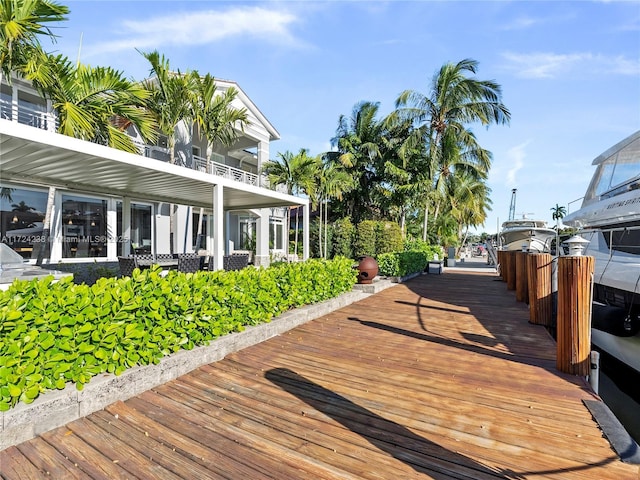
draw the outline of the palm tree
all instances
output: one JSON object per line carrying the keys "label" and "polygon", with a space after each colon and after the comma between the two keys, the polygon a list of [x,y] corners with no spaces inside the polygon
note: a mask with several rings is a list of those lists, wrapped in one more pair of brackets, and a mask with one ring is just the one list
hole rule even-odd
{"label": "palm tree", "polygon": [[40,37],[47,36],[54,41],[56,37],[46,24],[66,20],[66,16],[69,12],[68,7],[46,0],[0,0],[0,83],[5,75],[11,83],[11,72],[22,69],[33,57],[41,57],[42,51]]}
{"label": "palm tree", "polygon": [[[448,63],[443,65],[433,78],[427,95],[411,90],[407,90],[401,93],[396,101],[396,110],[390,117],[391,121],[411,121],[415,127],[406,144],[406,148],[414,148],[418,145],[424,145],[430,163],[429,172],[434,189],[440,177],[450,175],[453,165],[451,160],[462,158],[468,154],[474,155],[479,162],[477,165],[487,172],[491,162],[465,125],[478,122],[484,125],[509,123],[510,113],[501,100],[501,86],[495,82],[488,80],[478,80],[466,75],[476,73],[478,63],[471,59],[465,59],[455,64]],[[426,201],[423,231],[423,236],[426,240],[429,206]],[[454,148],[453,154],[448,150]]]}
{"label": "palm tree", "polygon": [[[307,149],[301,148],[296,155],[288,151],[277,154],[278,160],[265,162],[263,166],[263,170],[268,176],[270,185],[274,187],[277,185],[284,185],[288,193],[294,195],[298,195],[302,193],[308,194],[312,189],[312,184],[316,176],[318,166],[317,159],[309,156]],[[294,252],[297,256],[299,218],[299,206],[296,210],[296,221],[294,245]],[[288,223],[291,219],[287,218]],[[286,230],[289,231],[289,225]]]}
{"label": "palm tree", "polygon": [[557,222],[561,221],[566,215],[566,208],[563,206],[558,205],[560,204],[556,204],[555,207],[551,207],[552,215],[552,219],[556,221]]}
{"label": "palm tree", "polygon": [[209,74],[202,77],[195,71],[191,73],[194,91],[192,100],[193,115],[195,119],[195,124],[199,127],[200,131],[207,139],[209,146],[209,158],[214,148],[219,143],[229,148],[238,139],[240,131],[244,133],[244,128],[250,124],[246,108],[237,109],[231,105],[237,97],[239,91],[232,87],[223,92],[218,92],[214,77]]}
{"label": "palm tree", "polygon": [[327,161],[337,163],[352,176],[354,182],[352,190],[344,193],[344,206],[345,210],[341,216],[350,216],[356,224],[366,218],[371,218],[376,207],[373,200],[372,187],[379,185],[381,178],[381,164],[383,160],[382,153],[380,149],[383,130],[382,122],[376,119],[379,108],[379,103],[363,101],[354,106],[350,117],[340,116],[336,135],[331,141],[332,146],[337,148],[337,151],[329,152],[325,155]]}
{"label": "palm tree", "polygon": [[183,122],[191,128],[195,116],[194,105],[194,99],[196,88],[193,81],[195,76],[189,73],[183,74],[179,71],[175,72],[171,71],[168,59],[156,51],[146,53],[140,52],[150,63],[152,78],[142,81],[143,85],[151,94],[146,104],[147,108],[151,111],[155,118],[160,131],[167,136],[170,159],[170,163],[175,164],[176,127]]}
{"label": "palm tree", "polygon": [[73,64],[66,56],[48,56],[49,71],[53,74],[53,82],[36,74],[32,75],[33,84],[47,97],[51,99],[53,108],[57,115],[59,123],[58,132],[65,135],[105,145],[132,153],[140,153],[131,136],[126,131],[129,126],[135,126],[146,141],[154,141],[156,134],[154,117],[144,108],[150,95],[148,91],[139,84],[125,79],[122,73],[109,67],[93,67],[79,63]]}

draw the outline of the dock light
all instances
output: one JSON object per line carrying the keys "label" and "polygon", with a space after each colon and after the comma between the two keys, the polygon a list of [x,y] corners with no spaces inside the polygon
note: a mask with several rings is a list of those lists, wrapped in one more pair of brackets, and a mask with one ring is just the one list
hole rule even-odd
{"label": "dock light", "polygon": [[590,241],[585,239],[579,235],[575,235],[562,243],[568,246],[569,250],[568,256],[582,256],[586,248]]}

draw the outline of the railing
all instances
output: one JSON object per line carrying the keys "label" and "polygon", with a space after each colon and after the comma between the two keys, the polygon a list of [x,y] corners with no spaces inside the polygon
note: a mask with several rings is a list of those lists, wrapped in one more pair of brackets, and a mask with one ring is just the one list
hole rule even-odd
{"label": "railing", "polygon": [[58,119],[54,115],[38,109],[24,105],[17,105],[10,101],[1,98],[0,103],[0,118],[7,120],[17,121],[18,123],[35,127],[44,130],[56,131],[59,125]]}
{"label": "railing", "polygon": [[208,159],[193,155],[193,168],[197,170],[243,183],[256,186],[259,186],[259,176],[256,174],[208,160]]}
{"label": "railing", "polygon": [[[45,112],[23,105],[16,105],[4,99],[0,99],[0,118],[20,123],[44,130],[57,131],[59,123],[54,114]],[[249,185],[261,186],[260,177],[256,174],[222,164],[194,155],[192,165],[193,169]],[[166,162],[170,161],[170,154],[168,148],[144,144],[136,142],[140,155],[157,160]],[[263,180],[262,185],[266,186]]]}

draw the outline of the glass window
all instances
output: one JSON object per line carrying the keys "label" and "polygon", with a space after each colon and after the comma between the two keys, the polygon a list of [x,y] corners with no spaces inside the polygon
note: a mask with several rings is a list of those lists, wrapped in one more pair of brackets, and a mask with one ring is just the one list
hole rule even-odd
{"label": "glass window", "polygon": [[242,217],[239,219],[240,233],[240,247],[236,247],[237,249],[244,250],[254,251],[256,243],[256,219],[249,217]]}
{"label": "glass window", "polygon": [[[194,251],[201,249],[206,249],[207,224],[209,216],[207,214],[203,214],[201,218],[199,210],[192,212],[192,244]],[[198,233],[198,225],[200,219],[200,233]]]}
{"label": "glass window", "polygon": [[107,215],[107,200],[64,194],[62,198],[62,233],[63,249],[62,254],[63,258],[107,257]]}
{"label": "glass window", "polygon": [[44,219],[47,203],[47,192],[20,188],[14,188],[4,184],[0,184],[0,221],[2,242],[8,245],[26,259],[36,259],[42,244]]}
{"label": "glass window", "polygon": [[123,238],[123,220],[122,215],[123,201],[118,201],[116,206],[117,218],[116,233],[117,231],[117,255],[123,255],[125,242],[130,242],[131,249],[130,253],[152,253],[152,233],[153,229],[152,225],[153,209],[151,205],[131,202],[130,207],[131,223],[130,238]]}
{"label": "glass window", "polygon": [[270,248],[277,250],[284,250],[284,225],[281,219],[272,217],[270,220]]}

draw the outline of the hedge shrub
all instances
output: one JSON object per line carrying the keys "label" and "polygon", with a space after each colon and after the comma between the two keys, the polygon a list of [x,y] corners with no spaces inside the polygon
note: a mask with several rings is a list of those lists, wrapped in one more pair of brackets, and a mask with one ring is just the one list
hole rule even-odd
{"label": "hedge shrub", "polygon": [[331,261],[318,260],[274,266],[266,269],[247,268],[240,271],[183,273],[172,271],[163,277],[159,268],[142,271],[136,269],[131,277],[99,279],[94,285],[74,284],[69,278],[54,284],[52,278],[14,282],[7,291],[0,292],[0,411],[6,411],[21,401],[30,403],[46,390],[65,388],[67,382],[74,382],[79,390],[94,376],[106,372],[117,374],[137,365],[157,364],[164,355],[206,344],[217,337],[268,321],[289,309],[329,299],[350,290],[357,279],[350,259],[338,258]]}
{"label": "hedge shrub", "polygon": [[372,256],[376,255],[376,235],[377,221],[366,220],[359,223],[356,227],[356,238],[354,248],[354,253],[357,258],[361,256]]}
{"label": "hedge shrub", "polygon": [[405,251],[401,252],[393,252],[381,254],[377,256],[377,260],[379,268],[379,274],[385,276],[403,277],[418,272],[422,272],[426,267],[429,260],[427,255],[423,252],[415,251]]}
{"label": "hedge shrub", "polygon": [[386,221],[379,221],[376,225],[376,254],[403,251],[403,240],[402,231],[398,223]]}

